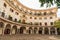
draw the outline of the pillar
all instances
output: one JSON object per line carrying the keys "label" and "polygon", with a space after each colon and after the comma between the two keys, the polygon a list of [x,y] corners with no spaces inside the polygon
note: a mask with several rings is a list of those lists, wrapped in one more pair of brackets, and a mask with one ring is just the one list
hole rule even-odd
{"label": "pillar", "polygon": [[55,33],[57,36],[57,28],[55,28]]}
{"label": "pillar", "polygon": [[44,34],[44,28],[43,26],[42,34]]}
{"label": "pillar", "polygon": [[11,25],[10,34],[11,36],[12,33],[12,29],[13,25]]}
{"label": "pillar", "polygon": [[4,35],[5,28],[6,26],[6,22],[5,24],[2,31],[2,35]]}
{"label": "pillar", "polygon": [[50,34],[50,28],[48,28],[49,30],[49,36]]}
{"label": "pillar", "polygon": [[24,30],[23,33],[26,34],[26,30]]}

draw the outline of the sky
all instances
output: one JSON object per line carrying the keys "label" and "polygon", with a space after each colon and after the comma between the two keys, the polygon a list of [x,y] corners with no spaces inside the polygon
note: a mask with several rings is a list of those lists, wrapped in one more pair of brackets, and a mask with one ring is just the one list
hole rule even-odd
{"label": "sky", "polygon": [[[40,10],[49,9],[49,8],[50,7],[46,8],[46,4],[45,3],[44,7],[40,7],[40,5],[39,0],[18,0],[19,2],[23,4],[23,5],[36,10],[36,9]],[[58,9],[57,14],[57,15],[60,19],[60,9]],[[56,7],[56,4],[55,4],[51,7],[50,8]]]}

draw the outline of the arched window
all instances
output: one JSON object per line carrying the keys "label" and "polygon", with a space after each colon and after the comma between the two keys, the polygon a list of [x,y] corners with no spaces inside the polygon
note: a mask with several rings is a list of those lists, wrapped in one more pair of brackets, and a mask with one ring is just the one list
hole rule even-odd
{"label": "arched window", "polygon": [[12,21],[12,16],[11,18],[10,14],[8,19]]}
{"label": "arched window", "polygon": [[7,6],[5,2],[4,5],[5,8]]}
{"label": "arched window", "polygon": [[37,19],[37,17],[33,18],[36,19]]}
{"label": "arched window", "polygon": [[52,19],[52,17],[49,18]]}
{"label": "arched window", "polygon": [[42,23],[40,21],[40,26],[42,26]]}
{"label": "arched window", "polygon": [[14,21],[17,22],[17,21],[16,17]]}
{"label": "arched window", "polygon": [[45,22],[45,26],[47,26],[47,22]]}
{"label": "arched window", "polygon": [[29,18],[32,19],[32,17]]}
{"label": "arched window", "polygon": [[10,8],[10,11],[13,12],[14,12],[14,10]]}
{"label": "arched window", "polygon": [[44,12],[44,15],[46,15],[46,12]]}
{"label": "arched window", "polygon": [[49,23],[52,25],[53,25],[53,22]]}

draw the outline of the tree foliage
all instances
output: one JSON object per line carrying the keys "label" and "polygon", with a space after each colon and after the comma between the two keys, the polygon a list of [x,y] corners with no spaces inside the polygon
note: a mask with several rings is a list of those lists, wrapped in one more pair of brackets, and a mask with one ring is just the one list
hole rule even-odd
{"label": "tree foliage", "polygon": [[[44,6],[44,4],[47,4],[47,6],[46,7],[51,7],[51,5],[53,5],[55,3],[57,6],[60,6],[59,2],[60,3],[60,0],[39,0],[40,3],[42,4],[40,5],[42,7]],[[54,3],[53,2],[54,1]],[[59,5],[58,4],[59,4]]]}
{"label": "tree foliage", "polygon": [[55,27],[60,28],[60,20],[56,21],[55,20],[54,25]]}

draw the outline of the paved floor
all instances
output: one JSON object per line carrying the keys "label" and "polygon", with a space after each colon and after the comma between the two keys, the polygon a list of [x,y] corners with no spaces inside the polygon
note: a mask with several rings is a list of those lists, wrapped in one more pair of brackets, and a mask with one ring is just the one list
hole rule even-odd
{"label": "paved floor", "polygon": [[60,40],[60,36],[52,35],[0,35],[0,40]]}

